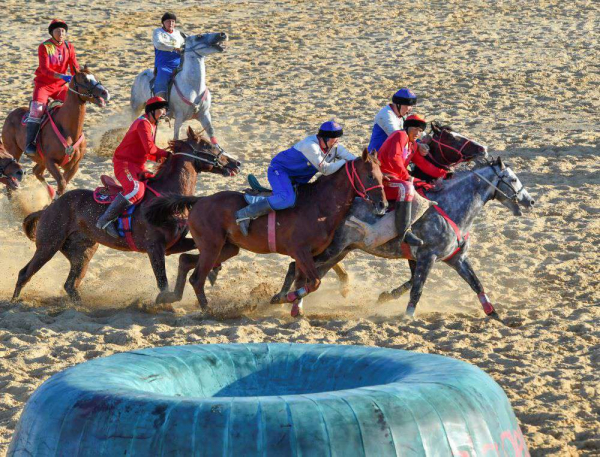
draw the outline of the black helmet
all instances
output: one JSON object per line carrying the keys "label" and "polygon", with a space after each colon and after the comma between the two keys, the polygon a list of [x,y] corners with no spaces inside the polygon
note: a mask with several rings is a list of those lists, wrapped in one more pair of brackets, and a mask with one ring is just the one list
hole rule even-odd
{"label": "black helmet", "polygon": [[166,12],[162,17],[161,19],[161,23],[163,23],[167,20],[174,20],[176,21],[177,19],[175,14],[170,12]]}

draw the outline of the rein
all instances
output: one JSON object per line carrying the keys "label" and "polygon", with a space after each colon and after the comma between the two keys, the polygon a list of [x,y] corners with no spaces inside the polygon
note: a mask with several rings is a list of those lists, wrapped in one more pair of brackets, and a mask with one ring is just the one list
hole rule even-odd
{"label": "rein", "polygon": [[[78,95],[83,97],[99,99],[101,97],[94,95],[93,94],[93,90],[97,88],[95,87],[101,86],[101,83],[98,81],[90,87],[87,87],[80,84],[75,80],[74,81],[75,90],[68,86],[68,90]],[[84,89],[88,91],[88,94],[79,92],[79,87],[83,87]]]}
{"label": "rein", "polygon": [[219,162],[219,158],[224,154],[228,157],[224,151],[219,147],[219,152],[216,156],[211,154],[212,160],[196,155],[197,154],[209,154],[195,148],[191,145],[187,145],[193,150],[195,154],[193,154],[182,152],[176,152],[171,155],[179,155],[191,158],[218,168],[219,169],[224,169],[224,166]]}
{"label": "rein", "polygon": [[[472,140],[465,138],[467,141],[462,145],[460,149],[457,149],[441,141],[443,134],[447,131],[444,129],[442,129],[440,134],[439,139],[431,138],[431,141],[437,143],[441,157],[448,163],[446,164],[441,164],[432,157],[429,157],[435,162],[442,167],[446,167],[452,165],[458,164],[465,161],[464,155],[462,153],[465,147],[472,142]],[[442,147],[455,151],[459,155],[459,160],[454,162],[449,160],[444,153]]]}
{"label": "rein", "polygon": [[[383,189],[383,185],[381,184],[376,185],[369,188],[365,188],[365,186],[357,173],[355,163],[357,159],[356,160],[348,161],[345,166],[347,176],[354,190],[363,200],[367,201],[371,201],[370,197],[368,196],[368,192],[374,189],[378,188]],[[357,180],[362,190],[359,190],[356,185]]]}
{"label": "rein", "polygon": [[495,189],[495,193],[499,193],[509,200],[516,202],[518,198],[518,194],[523,190],[524,186],[522,184],[520,189],[515,189],[510,183],[506,181],[502,175],[498,174],[493,164],[488,164],[492,169],[499,180],[510,188],[513,193],[513,195],[509,197],[506,193],[502,191],[499,187],[480,174],[476,171],[472,171],[476,176],[488,184]]}

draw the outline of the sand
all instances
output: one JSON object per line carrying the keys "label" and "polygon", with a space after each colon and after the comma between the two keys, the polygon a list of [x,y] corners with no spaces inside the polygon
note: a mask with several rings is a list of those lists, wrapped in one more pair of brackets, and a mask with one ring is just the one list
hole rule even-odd
{"label": "sand", "polygon": [[[356,154],[367,144],[374,114],[400,86],[410,86],[419,96],[418,113],[453,124],[455,129],[488,145],[491,154],[503,156],[537,201],[536,208],[518,219],[497,203],[489,203],[474,225],[470,257],[480,278],[507,325],[485,320],[476,296],[456,274],[444,265],[436,266],[427,283],[413,323],[401,319],[408,297],[378,306],[378,293],[399,286],[409,275],[407,264],[354,253],[344,263],[351,276],[350,295],[342,299],[334,277],[326,277],[321,290],[305,301],[306,318],[291,320],[288,307],[268,305],[269,295],[277,291],[289,259],[245,253],[226,263],[216,286],[207,291],[212,304],[238,317],[219,321],[202,319],[190,288],[174,312],[149,312],[157,289],[146,256],[100,248],[81,287],[83,305],[74,308],[61,288],[67,274],[67,261],[60,255],[47,264],[24,289],[22,303],[9,303],[18,272],[35,251],[19,227],[24,213],[44,203],[44,192],[30,176],[16,205],[0,194],[0,266],[0,454],[5,452],[25,402],[42,381],[66,367],[97,357],[142,347],[180,344],[276,341],[373,345],[447,355],[475,364],[491,375],[508,393],[532,455],[600,455],[600,317],[598,248],[600,240],[600,168],[598,164],[600,93],[598,54],[599,5],[593,1],[487,2],[429,1],[419,9],[413,1],[270,2],[176,2],[176,11],[185,32],[224,31],[231,35],[228,52],[207,58],[208,85],[213,95],[212,119],[223,146],[244,162],[244,174],[233,179],[202,175],[196,194],[205,195],[224,189],[242,189],[247,172],[263,178],[271,155],[313,132],[321,121],[334,117],[345,126],[344,144]],[[80,0],[76,10],[60,10],[40,2],[3,1],[9,15],[1,18],[0,120],[15,106],[26,105],[31,95],[36,45],[46,37],[45,28],[55,14],[67,20],[80,63],[88,63],[113,96],[107,109],[88,108],[86,133],[93,142],[71,187],[95,188],[100,174],[112,172],[101,137],[109,129],[128,125],[129,88],[137,72],[152,65],[151,33],[164,9],[162,2],[129,2],[114,0]],[[177,258],[168,258],[167,269],[173,283]],[[163,145],[171,134],[165,126],[159,136]]]}

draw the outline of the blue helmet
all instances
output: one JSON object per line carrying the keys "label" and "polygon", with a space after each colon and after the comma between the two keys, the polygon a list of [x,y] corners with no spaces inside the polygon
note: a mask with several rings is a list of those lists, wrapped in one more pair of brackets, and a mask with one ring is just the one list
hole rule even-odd
{"label": "blue helmet", "polygon": [[331,120],[324,123],[320,126],[319,130],[317,135],[323,138],[340,138],[343,134],[343,130],[342,126],[335,121]]}
{"label": "blue helmet", "polygon": [[404,105],[413,106],[417,104],[417,96],[413,92],[406,88],[402,88],[395,93],[392,98],[392,103],[399,105]]}

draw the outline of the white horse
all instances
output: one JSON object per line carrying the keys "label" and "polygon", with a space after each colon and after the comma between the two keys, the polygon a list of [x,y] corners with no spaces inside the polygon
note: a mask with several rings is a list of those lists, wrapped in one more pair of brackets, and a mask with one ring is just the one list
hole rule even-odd
{"label": "white horse", "polygon": [[[174,132],[174,138],[179,140],[179,133],[183,122],[192,119],[197,119],[202,125],[207,134],[211,139],[215,136],[209,111],[211,104],[211,95],[206,86],[206,74],[204,57],[211,54],[223,52],[225,43],[228,38],[226,33],[209,33],[186,37],[184,49],[182,55],[182,69],[176,75],[170,88],[169,105],[169,116],[175,119]],[[135,118],[143,111],[146,101],[152,96],[151,83],[154,76],[153,70],[147,69],[142,72],[136,77],[131,90],[130,103],[132,114]]]}

